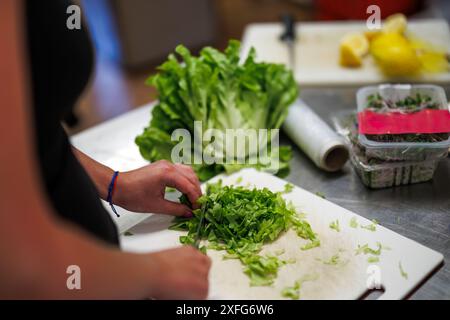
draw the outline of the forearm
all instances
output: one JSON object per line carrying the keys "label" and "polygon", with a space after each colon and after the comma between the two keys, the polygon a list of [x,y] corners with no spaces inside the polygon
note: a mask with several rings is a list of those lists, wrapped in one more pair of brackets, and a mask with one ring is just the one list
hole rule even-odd
{"label": "forearm", "polygon": [[[51,267],[44,272],[43,278],[54,278],[49,287],[42,290],[43,295],[48,294],[52,297],[110,299],[141,299],[154,296],[155,292],[151,289],[157,287],[156,283],[151,283],[157,279],[157,265],[147,256],[122,252],[114,248],[110,248],[100,244],[96,244],[94,239],[88,239],[88,237],[80,237],[77,232],[60,230],[58,237],[62,245],[53,247],[56,258]],[[69,265],[76,265],[80,267],[81,273],[81,290],[68,290],[66,283],[68,275],[66,271]],[[55,273],[62,276],[54,277]]]}
{"label": "forearm", "polygon": [[[158,279],[158,265],[147,256],[122,252],[97,241],[86,234],[71,226],[59,222],[55,225],[47,227],[39,226],[40,233],[31,237],[27,235],[22,246],[14,246],[14,250],[4,247],[0,248],[0,255],[9,258],[2,261],[0,276],[0,294],[1,298],[62,299],[137,299],[155,296],[156,292],[151,288],[157,288],[158,284],[152,282]],[[65,272],[70,265],[77,265],[80,269],[80,281],[81,289],[68,290],[67,280],[70,275]]]}
{"label": "forearm", "polygon": [[99,194],[102,199],[106,200],[108,193],[108,187],[114,172],[112,169],[96,161],[85,154],[76,148],[72,147],[73,152],[94,183],[97,189]]}

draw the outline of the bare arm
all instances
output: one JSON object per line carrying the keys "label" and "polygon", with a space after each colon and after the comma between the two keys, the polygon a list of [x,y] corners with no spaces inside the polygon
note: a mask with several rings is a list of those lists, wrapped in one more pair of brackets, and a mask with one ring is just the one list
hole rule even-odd
{"label": "bare arm", "polygon": [[72,147],[73,152],[88,174],[93,181],[97,189],[99,194],[102,199],[106,200],[108,191],[108,187],[114,172],[112,169],[102,164],[91,158],[76,148]]}
{"label": "bare arm", "polygon": [[[32,148],[31,122],[26,89],[28,85],[24,60],[22,26],[22,2],[15,0],[1,0],[0,5],[0,30],[2,30],[2,50],[0,50],[0,100],[2,104],[2,116],[4,120],[0,128],[0,223],[0,298],[112,298],[177,297],[205,297],[207,290],[207,275],[209,264],[208,259],[192,249],[182,248],[175,254],[171,251],[143,255],[124,253],[114,248],[95,240],[80,230],[55,218],[42,191]],[[81,290],[68,290],[66,286],[67,275],[66,270],[68,266],[76,264],[81,268]],[[175,272],[174,266],[178,265],[192,265],[184,269],[184,278],[176,276],[182,272]],[[163,286],[162,281],[169,281],[169,286]],[[178,290],[169,287],[171,282]],[[191,283],[187,278],[196,278]],[[192,258],[197,263],[191,264]],[[195,294],[189,295],[192,290]]]}
{"label": "bare arm", "polygon": [[[195,173],[191,167],[180,164],[175,164],[162,160],[135,170],[120,173],[116,185],[113,197],[113,203],[134,212],[170,214],[180,216],[191,216],[191,209],[184,205],[179,203],[170,201],[165,199],[165,187],[173,187],[187,195],[195,208],[199,206],[195,202],[201,195],[200,183]],[[108,193],[108,189],[113,173],[112,169],[96,161],[74,147],[72,149],[77,158],[94,182],[101,198],[106,200]]]}

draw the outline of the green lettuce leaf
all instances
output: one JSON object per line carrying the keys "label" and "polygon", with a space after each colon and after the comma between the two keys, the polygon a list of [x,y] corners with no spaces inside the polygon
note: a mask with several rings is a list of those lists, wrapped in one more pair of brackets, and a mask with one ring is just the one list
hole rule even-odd
{"label": "green lettuce leaf", "polygon": [[[147,84],[156,87],[158,94],[158,104],[153,108],[151,122],[135,140],[143,157],[151,162],[163,159],[171,160],[171,151],[178,141],[171,141],[172,132],[177,129],[187,129],[193,139],[195,133],[194,121],[202,121],[202,131],[212,128],[224,133],[229,129],[279,129],[285,118],[289,106],[298,96],[298,89],[291,71],[287,70],[283,65],[255,61],[255,50],[251,49],[247,57],[241,63],[240,54],[240,43],[232,39],[224,53],[210,47],[203,48],[198,57],[192,56],[186,47],[179,45],[176,49],[158,69],[158,73],[147,80]],[[244,167],[253,167],[260,170],[269,171],[273,168],[261,163],[251,164],[249,160],[253,155],[246,151],[245,156],[245,164],[196,164],[192,166],[199,176],[200,180],[204,181],[222,172],[232,173]],[[277,150],[271,150],[269,138],[266,148],[269,156],[275,151],[279,152],[276,165],[279,169],[276,175],[283,176],[289,174],[289,162],[292,156],[290,147],[282,146]],[[223,156],[223,139],[217,138],[213,147],[215,155]],[[192,159],[194,152],[194,144],[202,144],[203,148],[211,142],[192,141],[191,152],[188,156]]]}

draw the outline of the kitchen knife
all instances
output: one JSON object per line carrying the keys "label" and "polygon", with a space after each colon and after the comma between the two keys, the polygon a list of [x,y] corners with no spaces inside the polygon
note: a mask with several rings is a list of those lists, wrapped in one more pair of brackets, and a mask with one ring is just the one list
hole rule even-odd
{"label": "kitchen knife", "polygon": [[295,43],[296,39],[295,20],[293,16],[289,14],[284,14],[281,18],[284,29],[283,33],[280,37],[280,40],[284,42],[287,45],[289,58],[289,65],[293,72],[295,72],[296,61]]}
{"label": "kitchen knife", "polygon": [[204,221],[205,217],[206,208],[206,204],[204,205],[203,206],[201,212],[200,220],[197,231],[195,236],[195,240],[193,246],[197,249],[199,249],[200,244],[201,240],[201,234]]}

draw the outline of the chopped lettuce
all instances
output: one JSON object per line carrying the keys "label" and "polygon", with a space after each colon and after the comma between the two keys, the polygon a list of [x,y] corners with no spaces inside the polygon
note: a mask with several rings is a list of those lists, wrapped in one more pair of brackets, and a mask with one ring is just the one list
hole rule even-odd
{"label": "chopped lettuce", "polygon": [[300,279],[296,281],[295,282],[293,286],[289,286],[284,288],[281,292],[281,295],[284,297],[289,298],[294,300],[298,300],[300,297],[300,291],[302,286],[304,282],[310,281],[314,281],[318,279],[318,274],[313,274],[309,275],[306,275]]}
{"label": "chopped lettuce", "polygon": [[171,187],[166,187],[165,189],[165,193],[173,193],[177,191],[175,188]]}
{"label": "chopped lettuce", "polygon": [[[254,286],[271,285],[278,274],[278,270],[282,265],[295,262],[290,260],[282,260],[275,256],[263,256],[259,254],[263,244],[272,242],[291,227],[297,232],[298,236],[311,242],[318,241],[317,235],[313,231],[310,225],[296,213],[294,207],[285,201],[279,192],[275,193],[266,188],[262,189],[247,189],[241,186],[224,186],[219,182],[212,184],[208,184],[206,192],[198,201],[202,208],[193,211],[193,218],[176,217],[170,229],[188,231],[187,235],[180,236],[180,242],[184,244],[194,244],[199,225],[201,212],[205,214],[200,234],[201,239],[207,240],[209,249],[226,250],[225,259],[239,259],[244,267],[244,272],[250,279],[250,284]],[[179,201],[186,202],[186,197],[182,197]]]}
{"label": "chopped lettuce", "polygon": [[295,282],[294,286],[284,288],[281,292],[282,297],[289,298],[294,300],[298,300],[300,297],[300,288]]}
{"label": "chopped lettuce", "polygon": [[358,247],[356,250],[356,255],[363,254],[367,255],[368,254],[369,254],[377,256],[381,255],[382,247],[381,243],[377,242],[377,249],[374,249],[370,248],[368,244],[360,245],[358,245]]}
{"label": "chopped lettuce", "polygon": [[403,267],[400,260],[399,262],[399,268],[401,276],[405,279],[408,279],[408,273],[404,271]]}
{"label": "chopped lettuce", "polygon": [[352,217],[350,221],[350,224],[349,224],[351,228],[356,228],[358,227],[358,223],[356,217]]}
{"label": "chopped lettuce", "polygon": [[340,232],[340,226],[338,218],[337,220],[333,221],[329,224],[330,229],[332,229],[338,232]]}
{"label": "chopped lettuce", "polygon": [[282,193],[286,194],[292,192],[293,188],[294,190],[294,185],[290,183],[286,183],[284,186],[284,189]]}
{"label": "chopped lettuce", "polygon": [[329,260],[327,260],[323,261],[324,264],[329,265],[338,265],[341,261],[340,255],[338,254],[333,255]]}
{"label": "chopped lettuce", "polygon": [[321,244],[320,240],[317,237],[305,245],[301,247],[302,252],[303,251],[312,249],[320,246]]}
{"label": "chopped lettuce", "polygon": [[317,236],[312,229],[310,225],[306,220],[296,219],[292,221],[293,227],[293,228],[296,232],[298,236],[304,239],[310,240],[312,241],[317,239]]}
{"label": "chopped lettuce", "polygon": [[326,199],[326,198],[325,194],[319,191],[318,190],[315,194],[320,197],[324,199]]}
{"label": "chopped lettuce", "polygon": [[244,268],[244,272],[250,279],[250,286],[264,286],[271,285],[276,277],[277,276],[279,267],[283,265],[282,261],[276,257],[270,256],[263,256],[255,254],[250,254],[240,257],[241,261],[245,267]]}
{"label": "chopped lettuce", "polygon": [[376,225],[378,225],[378,221],[376,220],[372,220],[372,223],[368,225],[363,226],[363,225],[360,226],[361,228],[374,232],[376,231]]}
{"label": "chopped lettuce", "polygon": [[200,248],[199,246],[199,251],[206,255],[207,253],[207,247],[205,246],[201,246]]}
{"label": "chopped lettuce", "polygon": [[296,262],[295,259],[283,260],[280,259],[275,256],[271,256],[269,255],[263,256],[256,254],[249,254],[239,258],[244,266],[244,272],[250,279],[250,286],[267,286],[272,284],[276,278],[278,271],[280,267],[286,264],[291,264]]}

